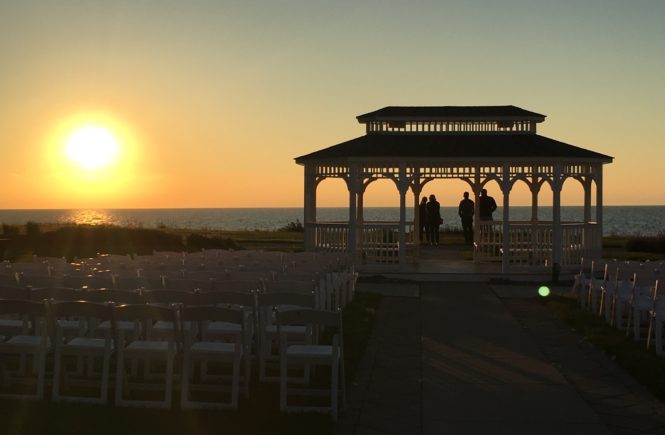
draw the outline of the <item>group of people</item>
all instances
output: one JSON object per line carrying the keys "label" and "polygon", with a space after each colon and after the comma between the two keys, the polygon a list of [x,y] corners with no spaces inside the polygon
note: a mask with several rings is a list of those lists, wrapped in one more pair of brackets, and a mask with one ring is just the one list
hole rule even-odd
{"label": "group of people", "polygon": [[[435,195],[431,194],[428,201],[428,197],[423,197],[419,206],[420,226],[421,239],[432,245],[439,245],[439,227],[443,222],[440,212],[440,204],[436,199]],[[458,214],[461,219],[463,233],[466,244],[472,244],[474,239],[473,219],[475,214],[475,204],[473,200],[469,199],[469,193],[464,191],[463,198],[459,203]],[[493,220],[493,212],[497,209],[497,205],[493,197],[489,196],[486,189],[482,189],[478,202],[478,208],[480,220],[483,221]]]}

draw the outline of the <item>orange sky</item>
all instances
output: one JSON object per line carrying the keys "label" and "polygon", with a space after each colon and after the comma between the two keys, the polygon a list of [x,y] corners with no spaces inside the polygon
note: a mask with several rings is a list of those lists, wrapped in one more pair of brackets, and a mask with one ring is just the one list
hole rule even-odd
{"label": "orange sky", "polygon": [[[303,171],[292,158],[365,134],[355,116],[389,105],[514,105],[547,115],[539,134],[616,157],[615,163],[605,166],[605,204],[665,204],[661,175],[665,152],[665,104],[665,25],[665,2],[507,0],[503,2],[398,2],[364,1],[341,5],[335,2],[136,1],[90,1],[0,2],[0,51],[3,55],[0,83],[0,147],[3,193],[0,208],[302,207]],[[115,164],[106,170],[84,171],[64,157],[65,137],[77,125],[91,120],[104,123],[119,137],[121,152]],[[348,202],[344,185],[329,179],[320,186],[319,206],[345,206]],[[366,206],[398,205],[397,193],[389,183],[378,183],[367,190]],[[466,186],[455,180],[430,185],[444,205],[455,205]],[[563,204],[581,205],[581,187],[566,183]],[[526,189],[511,196],[511,203],[527,203]],[[541,192],[541,204],[549,201]]]}

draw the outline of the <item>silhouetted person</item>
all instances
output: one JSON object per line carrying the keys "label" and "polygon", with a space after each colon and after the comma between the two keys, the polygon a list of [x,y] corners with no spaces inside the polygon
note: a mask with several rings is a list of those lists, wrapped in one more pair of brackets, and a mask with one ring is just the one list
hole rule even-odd
{"label": "silhouetted person", "polygon": [[487,195],[487,190],[482,188],[481,193],[479,200],[479,217],[481,221],[489,221],[493,220],[492,213],[497,209],[497,205],[493,197]]}
{"label": "silhouetted person", "polygon": [[419,205],[419,217],[420,233],[421,241],[424,240],[429,241],[428,227],[427,222],[428,224],[427,207],[427,196],[423,196],[421,202]]}
{"label": "silhouetted person", "polygon": [[474,201],[470,200],[468,192],[464,192],[463,197],[465,198],[459,203],[458,212],[461,219],[463,233],[464,235],[465,241],[468,245],[472,243],[474,234],[473,229],[474,205]]}
{"label": "silhouetted person", "polygon": [[428,234],[428,238],[431,245],[439,245],[439,226],[443,221],[440,214],[440,205],[436,198],[434,194],[429,195],[429,201],[427,204]]}

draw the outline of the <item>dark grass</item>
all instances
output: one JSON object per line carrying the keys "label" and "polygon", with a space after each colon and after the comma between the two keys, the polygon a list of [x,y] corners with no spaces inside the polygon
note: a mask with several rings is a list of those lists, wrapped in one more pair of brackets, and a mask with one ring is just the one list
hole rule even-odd
{"label": "dark grass", "polygon": [[[228,433],[233,434],[331,434],[334,426],[327,414],[282,414],[279,410],[279,389],[277,384],[261,384],[255,381],[251,386],[250,397],[247,401],[241,396],[238,410],[178,410],[178,396],[174,397],[174,409],[162,410],[143,408],[117,408],[113,406],[102,406],[68,403],[55,404],[48,401],[40,402],[24,400],[0,400],[0,434],[16,435],[49,434],[77,434],[118,435],[123,434],[196,435]],[[347,385],[351,384],[367,345],[381,297],[375,294],[358,292],[353,302],[345,307],[343,314],[346,376]]]}
{"label": "dark grass", "polygon": [[653,350],[647,351],[645,341],[635,341],[624,333],[610,325],[603,319],[579,308],[575,299],[559,296],[553,296],[541,300],[556,316],[566,322],[583,337],[595,346],[606,353],[608,357],[614,360],[638,381],[644,385],[659,399],[665,401],[665,358],[657,356]]}

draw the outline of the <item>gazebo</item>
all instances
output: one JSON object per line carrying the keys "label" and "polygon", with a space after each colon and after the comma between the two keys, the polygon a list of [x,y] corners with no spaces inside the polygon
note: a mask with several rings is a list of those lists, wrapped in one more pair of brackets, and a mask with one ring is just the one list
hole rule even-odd
{"label": "gazebo", "polygon": [[[432,180],[456,178],[468,183],[475,199],[477,217],[480,192],[489,181],[496,180],[502,192],[502,213],[501,220],[485,221],[474,220],[474,261],[500,261],[503,273],[516,266],[559,267],[578,265],[582,256],[600,256],[602,245],[602,193],[603,165],[613,161],[611,157],[536,134],[537,124],[545,121],[545,115],[510,106],[431,106],[407,107],[389,106],[357,117],[358,122],[366,125],[366,135],[296,158],[296,163],[304,166],[304,208],[305,248],[309,251],[343,251],[351,253],[359,264],[378,263],[400,265],[418,261],[420,240],[418,202],[423,187]],[[400,222],[366,222],[363,218],[363,195],[368,185],[379,179],[389,179],[394,182],[400,199]],[[329,177],[343,178],[349,191],[349,222],[317,222],[316,195],[318,183]],[[561,221],[561,192],[564,181],[570,177],[580,181],[584,192],[584,216],[581,222]],[[527,221],[510,221],[510,192],[517,181],[525,182],[532,194],[531,219]],[[538,220],[538,194],[545,183],[552,191],[552,220]],[[406,221],[407,195],[410,190],[413,196],[414,221]],[[592,189],[595,184],[595,212],[592,218]]]}

